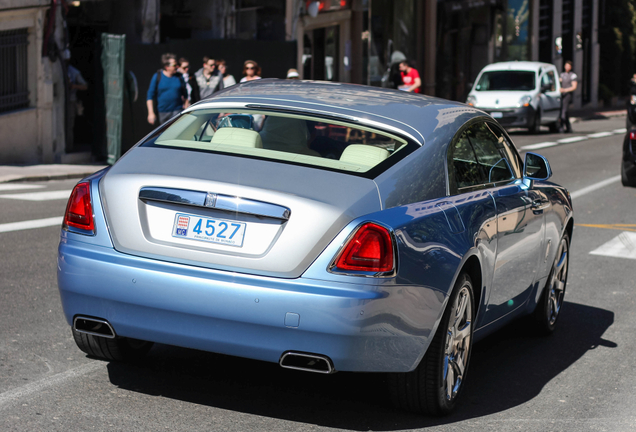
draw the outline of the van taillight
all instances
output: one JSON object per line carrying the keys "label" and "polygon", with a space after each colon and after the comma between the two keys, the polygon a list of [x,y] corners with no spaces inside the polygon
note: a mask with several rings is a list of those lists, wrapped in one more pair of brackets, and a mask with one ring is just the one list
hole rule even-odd
{"label": "van taillight", "polygon": [[372,223],[364,223],[347,242],[332,268],[333,269],[343,271],[361,271],[379,273],[385,273],[394,271],[394,263],[393,242],[391,234],[385,227]]}
{"label": "van taillight", "polygon": [[68,202],[64,218],[63,227],[66,228],[71,227],[86,231],[86,234],[94,234],[94,223],[90,192],[90,182],[79,182],[74,188]]}

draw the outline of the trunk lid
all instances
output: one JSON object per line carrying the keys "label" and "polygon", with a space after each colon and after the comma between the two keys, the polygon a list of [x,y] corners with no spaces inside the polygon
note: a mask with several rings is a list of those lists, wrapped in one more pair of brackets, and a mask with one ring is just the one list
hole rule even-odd
{"label": "trunk lid", "polygon": [[373,180],[326,170],[235,156],[153,147],[137,147],[114,165],[100,183],[100,193],[113,244],[119,252],[173,262],[252,274],[291,278],[299,277],[336,235],[354,218],[380,210],[379,196]]}

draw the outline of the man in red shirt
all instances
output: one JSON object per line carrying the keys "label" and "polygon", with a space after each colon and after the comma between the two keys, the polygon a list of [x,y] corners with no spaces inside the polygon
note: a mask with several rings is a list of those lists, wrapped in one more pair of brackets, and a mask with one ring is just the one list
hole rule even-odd
{"label": "man in red shirt", "polygon": [[402,61],[399,65],[399,67],[404,85],[399,87],[399,89],[404,91],[411,92],[420,93],[421,81],[420,76],[417,70],[409,66],[408,61]]}

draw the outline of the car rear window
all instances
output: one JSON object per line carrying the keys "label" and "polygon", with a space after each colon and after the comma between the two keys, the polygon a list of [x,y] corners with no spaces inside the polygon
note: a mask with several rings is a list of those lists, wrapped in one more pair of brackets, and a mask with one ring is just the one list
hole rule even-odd
{"label": "car rear window", "polygon": [[514,91],[527,91],[535,89],[535,72],[529,71],[489,71],[482,74],[476,87],[475,86],[476,91],[499,91],[503,90]]}
{"label": "car rear window", "polygon": [[227,111],[216,109],[200,109],[182,115],[166,128],[153,136],[142,146],[158,146],[226,154],[240,157],[259,158],[285,163],[308,165],[313,167],[363,175],[387,168],[419,146],[404,139],[386,132],[319,117],[254,111]]}

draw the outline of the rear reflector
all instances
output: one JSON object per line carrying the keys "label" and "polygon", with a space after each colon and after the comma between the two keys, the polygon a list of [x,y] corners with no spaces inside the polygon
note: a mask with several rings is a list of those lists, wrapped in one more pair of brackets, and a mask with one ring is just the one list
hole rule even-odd
{"label": "rear reflector", "polygon": [[390,272],[394,270],[393,241],[388,229],[373,223],[366,223],[359,228],[346,244],[342,252],[337,259],[335,268],[341,270],[375,272]]}
{"label": "rear reflector", "polygon": [[90,194],[90,182],[82,182],[77,184],[73,190],[67,205],[63,226],[77,228],[81,230],[88,231],[86,234],[94,234],[94,227],[93,212]]}

